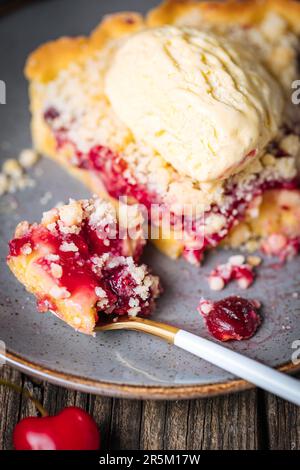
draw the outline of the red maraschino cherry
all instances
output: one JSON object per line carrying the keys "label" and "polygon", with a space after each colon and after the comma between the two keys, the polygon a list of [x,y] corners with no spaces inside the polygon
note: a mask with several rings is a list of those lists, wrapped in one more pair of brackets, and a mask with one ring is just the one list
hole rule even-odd
{"label": "red maraschino cherry", "polygon": [[14,430],[13,437],[14,448],[17,450],[98,450],[100,446],[100,434],[97,425],[90,415],[83,410],[77,407],[69,407],[64,409],[55,416],[29,417],[22,420],[17,424]]}

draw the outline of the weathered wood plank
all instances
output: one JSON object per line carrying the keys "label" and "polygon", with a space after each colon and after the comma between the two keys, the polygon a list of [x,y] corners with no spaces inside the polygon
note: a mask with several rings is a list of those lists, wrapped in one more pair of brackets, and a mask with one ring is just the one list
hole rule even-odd
{"label": "weathered wood plank", "polygon": [[169,450],[186,449],[186,445],[188,429],[188,423],[190,407],[191,402],[187,401],[174,401],[167,403],[166,421],[165,425],[164,442],[164,449]]}
{"label": "weathered wood plank", "polygon": [[164,447],[165,423],[166,419],[166,414],[167,406],[166,402],[160,401],[145,401],[143,404],[143,408],[141,426],[140,444],[140,448],[144,450],[162,450]]}
{"label": "weathered wood plank", "polygon": [[110,398],[89,395],[89,402],[87,411],[92,415],[99,427],[101,435],[101,448],[105,450],[109,448],[111,431],[110,430],[111,426],[112,412],[112,406],[113,400]]}
{"label": "weathered wood plank", "polygon": [[273,450],[295,450],[300,448],[300,408],[279,398],[278,398],[271,394],[266,394],[266,410],[268,427],[269,441],[269,447]]}
{"label": "weathered wood plank", "polygon": [[142,402],[135,400],[115,399],[113,402],[110,435],[110,442],[109,447],[112,449],[122,449],[126,450],[139,449],[140,437],[142,406]]}
{"label": "weathered wood plank", "polygon": [[65,407],[70,406],[78,406],[84,409],[87,409],[88,403],[88,395],[78,392],[66,389],[52,385],[53,384],[44,383],[43,406],[45,407],[49,414],[55,414]]}
{"label": "weathered wood plank", "polygon": [[[43,383],[34,381],[28,377],[22,374],[23,389],[28,390],[31,395],[42,404],[43,398]],[[39,414],[37,409],[33,402],[25,396],[22,396],[20,405],[19,420],[29,416],[38,416]]]}
{"label": "weathered wood plank", "polygon": [[259,448],[258,429],[257,402],[257,391],[252,391],[206,399],[191,401],[189,412],[187,440],[187,448],[192,450],[199,449],[221,450],[224,449],[248,449],[250,450]]}
{"label": "weathered wood plank", "polygon": [[[20,408],[21,398],[19,394],[4,386],[0,386],[0,417],[1,415],[0,424],[0,450],[12,449],[12,434],[14,427],[18,421]],[[0,370],[0,374],[1,378],[22,387],[22,381],[21,374],[15,370],[12,369],[7,366],[3,366]]]}

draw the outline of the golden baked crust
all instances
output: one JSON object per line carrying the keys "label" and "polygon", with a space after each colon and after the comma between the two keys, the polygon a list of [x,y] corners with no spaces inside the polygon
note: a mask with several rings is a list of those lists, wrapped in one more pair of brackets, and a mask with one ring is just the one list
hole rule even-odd
{"label": "golden baked crust", "polygon": [[109,15],[104,18],[89,37],[63,37],[40,46],[29,56],[25,68],[25,75],[30,80],[36,80],[40,82],[46,82],[54,79],[58,72],[66,67],[73,61],[79,62],[86,57],[92,54],[94,50],[99,50],[109,41],[137,31],[146,27],[152,27],[167,24],[188,24],[194,26],[199,26],[203,23],[220,24],[235,24],[246,25],[260,23],[270,11],[276,12],[284,18],[295,33],[300,34],[300,2],[293,0],[246,0],[242,2],[238,0],[229,0],[222,2],[204,2],[196,0],[166,0],[161,5],[150,11],[146,17],[134,12],[125,12]]}
{"label": "golden baked crust", "polygon": [[25,74],[28,79],[44,83],[54,79],[60,70],[64,69],[72,62],[80,62],[97,50],[101,50],[108,41],[137,31],[146,26],[143,18],[140,14],[133,12],[124,12],[106,16],[91,34],[89,37],[63,37],[53,41],[43,44],[30,54],[25,66]]}
{"label": "golden baked crust", "polygon": [[209,2],[194,0],[167,0],[148,13],[146,22],[150,27],[166,24],[175,24],[184,18],[188,19],[189,15],[194,17],[194,26],[196,26],[195,19],[198,25],[208,22],[215,25],[222,24],[230,24],[251,25],[260,23],[266,16],[271,11],[278,13],[286,20],[293,31],[300,34],[300,3],[295,0],[243,0],[245,1],[233,0]]}

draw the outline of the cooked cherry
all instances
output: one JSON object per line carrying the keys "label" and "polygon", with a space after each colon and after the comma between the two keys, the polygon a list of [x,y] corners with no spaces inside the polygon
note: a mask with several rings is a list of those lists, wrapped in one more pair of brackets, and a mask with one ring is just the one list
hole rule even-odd
{"label": "cooked cherry", "polygon": [[247,339],[254,335],[255,332],[261,323],[261,318],[258,313],[259,303],[255,301],[249,300],[236,296],[232,296],[216,302],[201,300],[198,309],[203,316],[207,327],[210,333],[217,339],[222,341]]}

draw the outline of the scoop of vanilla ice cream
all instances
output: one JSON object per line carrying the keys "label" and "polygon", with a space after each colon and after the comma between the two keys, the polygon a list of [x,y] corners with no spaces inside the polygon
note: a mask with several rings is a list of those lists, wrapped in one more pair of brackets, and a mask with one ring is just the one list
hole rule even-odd
{"label": "scoop of vanilla ice cream", "polygon": [[159,28],[145,30],[129,37],[118,47],[105,77],[105,92],[116,114],[131,131],[135,139],[150,147],[159,154],[180,173],[189,176],[199,183],[224,178],[241,170],[272,138],[277,132],[283,108],[283,98],[281,89],[275,80],[258,61],[254,52],[247,51],[223,37],[193,29],[166,26]]}

